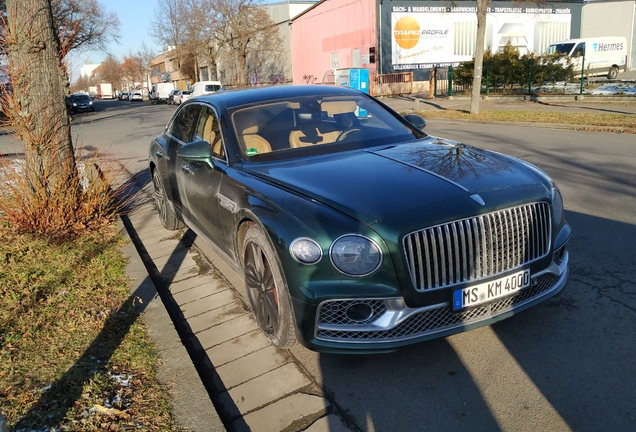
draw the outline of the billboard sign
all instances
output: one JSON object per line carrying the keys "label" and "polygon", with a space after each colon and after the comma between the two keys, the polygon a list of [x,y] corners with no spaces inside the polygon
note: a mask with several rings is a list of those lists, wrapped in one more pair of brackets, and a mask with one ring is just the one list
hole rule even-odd
{"label": "billboard sign", "polygon": [[[391,63],[394,71],[405,71],[426,70],[436,66],[455,66],[464,61],[471,61],[474,55],[477,27],[477,8],[473,6],[418,6],[408,2],[408,6],[398,6],[394,4],[391,8]],[[572,16],[570,8],[508,7],[488,7],[485,46],[495,52],[500,51],[509,43],[518,49],[521,55],[528,52],[542,52],[552,42],[569,38]]]}

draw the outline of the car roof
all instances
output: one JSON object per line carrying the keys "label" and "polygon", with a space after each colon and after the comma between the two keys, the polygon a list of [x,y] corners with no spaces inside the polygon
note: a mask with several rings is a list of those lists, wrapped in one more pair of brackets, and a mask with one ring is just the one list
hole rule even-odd
{"label": "car roof", "polygon": [[198,96],[191,100],[208,101],[218,105],[224,105],[228,107],[243,105],[284,98],[314,95],[336,96],[339,95],[357,95],[361,92],[346,87],[327,85],[283,85],[281,86],[272,86],[235,90],[231,90]]}

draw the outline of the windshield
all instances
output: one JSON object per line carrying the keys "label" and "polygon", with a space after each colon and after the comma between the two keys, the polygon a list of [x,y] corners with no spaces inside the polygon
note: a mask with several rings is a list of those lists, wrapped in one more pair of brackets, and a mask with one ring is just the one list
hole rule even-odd
{"label": "windshield", "polygon": [[235,109],[230,114],[241,152],[249,161],[274,160],[292,158],[310,154],[322,154],[341,151],[353,148],[362,148],[390,144],[414,139],[426,136],[423,132],[412,130],[390,112],[366,95],[361,93],[349,95],[311,95],[270,101]]}
{"label": "windshield", "polygon": [[574,46],[574,43],[565,43],[563,44],[558,44],[550,45],[545,53],[550,54],[569,54]]}
{"label": "windshield", "polygon": [[74,101],[79,101],[90,100],[89,96],[87,95],[74,95],[73,98]]}

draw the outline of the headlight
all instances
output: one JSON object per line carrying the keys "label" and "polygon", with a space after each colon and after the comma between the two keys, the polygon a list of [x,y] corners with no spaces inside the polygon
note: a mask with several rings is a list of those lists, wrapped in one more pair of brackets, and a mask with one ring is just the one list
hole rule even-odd
{"label": "headlight", "polygon": [[77,106],[77,103],[74,103],[71,105],[76,106]]}
{"label": "headlight", "polygon": [[298,262],[302,264],[312,265],[320,261],[322,257],[322,249],[317,242],[309,238],[298,238],[291,243],[289,250],[292,257]]}
{"label": "headlight", "polygon": [[554,214],[554,218],[555,224],[560,225],[563,214],[563,202],[561,194],[557,188],[553,188],[552,193],[552,205]]}
{"label": "headlight", "polygon": [[93,102],[91,101],[90,100],[89,105],[93,105]]}
{"label": "headlight", "polygon": [[341,272],[349,276],[360,277],[368,275],[377,270],[381,264],[382,260],[382,253],[379,246],[372,240],[366,237],[359,235],[350,234],[342,236],[335,240],[330,247],[330,258],[333,265]]}

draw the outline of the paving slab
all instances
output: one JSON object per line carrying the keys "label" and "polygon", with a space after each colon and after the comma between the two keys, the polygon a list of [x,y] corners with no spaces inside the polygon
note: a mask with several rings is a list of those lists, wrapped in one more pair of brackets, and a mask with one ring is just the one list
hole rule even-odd
{"label": "paving slab", "polygon": [[172,272],[161,272],[159,276],[164,282],[169,283],[173,283],[192,278],[198,276],[200,272],[199,266],[195,264],[191,266],[182,268],[176,271]]}
{"label": "paving slab", "polygon": [[254,330],[208,349],[206,349],[206,353],[209,359],[217,368],[229,362],[247,355],[269,345],[269,343],[259,329]]}
{"label": "paving slab", "polygon": [[153,261],[159,273],[164,274],[168,274],[182,270],[188,268],[196,267],[198,273],[198,265],[193,257],[194,255],[190,253],[182,257],[174,257],[173,259],[169,259],[164,265],[160,265],[156,262]]}
{"label": "paving slab", "polygon": [[264,374],[234,388],[220,395],[220,400],[223,405],[232,406],[236,406],[239,411],[244,414],[282,398],[311,384],[311,382],[305,374],[301,372],[296,364],[289,363],[279,368]]}
{"label": "paving slab", "polygon": [[195,334],[214,326],[244,315],[248,315],[250,313],[241,302],[234,302],[229,304],[219,307],[188,319],[189,326]]}
{"label": "paving slab", "polygon": [[216,369],[215,385],[219,388],[222,384],[228,390],[234,387],[282,366],[288,362],[287,358],[280,353],[276,348],[271,345],[217,368]]}
{"label": "paving slab", "polygon": [[194,278],[172,283],[166,288],[174,295],[181,292],[197,287],[210,284],[215,284],[219,283],[219,279],[209,275],[201,275]]}
{"label": "paving slab", "polygon": [[213,280],[212,282],[200,285],[177,293],[173,293],[173,297],[178,304],[183,305],[206,297],[229,289],[229,287],[217,280]]}
{"label": "paving slab", "polygon": [[[214,346],[243,335],[257,329],[257,325],[254,319],[251,315],[245,315],[223,323],[201,332],[196,335],[202,347],[206,350]],[[260,337],[264,339],[261,333]]]}
{"label": "paving slab", "polygon": [[242,422],[235,422],[233,426],[237,432],[257,431],[260,432],[278,432],[287,428],[293,425],[296,426],[291,430],[302,430],[309,424],[310,424],[328,411],[331,405],[327,400],[319,396],[302,393],[296,393],[278,401],[266,406],[243,417]]}
{"label": "paving slab", "polygon": [[164,242],[156,247],[145,249],[146,254],[152,259],[160,258],[161,257],[174,255],[182,256],[188,253],[189,248],[182,243],[175,240],[170,240]]}
{"label": "paving slab", "polygon": [[[321,418],[315,422],[309,427],[303,430],[305,432],[351,432],[353,429],[348,428],[337,414],[333,414]],[[418,429],[417,427],[414,427],[414,431]]]}
{"label": "paving slab", "polygon": [[[226,288],[226,290],[215,293],[200,299],[197,301],[193,301],[179,305],[182,312],[185,318],[188,319],[199,315],[214,309],[236,302],[236,296],[232,290]],[[222,327],[219,331],[223,331],[226,329]]]}

